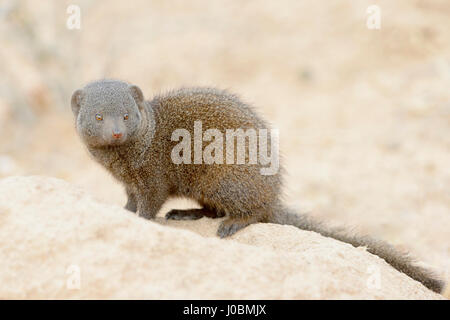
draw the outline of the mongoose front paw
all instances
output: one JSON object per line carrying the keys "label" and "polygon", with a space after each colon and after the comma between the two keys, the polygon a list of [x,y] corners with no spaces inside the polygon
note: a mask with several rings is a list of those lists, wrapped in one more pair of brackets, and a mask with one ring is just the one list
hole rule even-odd
{"label": "mongoose front paw", "polygon": [[125,206],[124,208],[127,210],[128,210],[135,213],[137,212],[137,208],[136,204],[130,203],[128,202]]}
{"label": "mongoose front paw", "polygon": [[220,224],[218,229],[217,234],[220,238],[224,238],[233,235],[233,234],[249,225],[249,223],[245,220],[229,218],[225,220]]}
{"label": "mongoose front paw", "polygon": [[154,218],[156,214],[145,212],[138,211],[138,216],[149,220],[154,219]]}

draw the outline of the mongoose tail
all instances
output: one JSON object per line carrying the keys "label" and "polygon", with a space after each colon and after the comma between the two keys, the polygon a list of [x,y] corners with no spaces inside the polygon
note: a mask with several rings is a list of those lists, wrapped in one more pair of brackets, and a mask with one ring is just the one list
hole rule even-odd
{"label": "mongoose tail", "polygon": [[389,264],[399,271],[420,282],[425,286],[435,292],[441,293],[445,285],[444,281],[440,280],[433,272],[419,266],[415,265],[415,260],[405,253],[401,252],[388,243],[365,236],[351,234],[340,228],[330,228],[308,216],[294,213],[292,210],[284,209],[282,214],[275,215],[270,222],[285,225],[292,225],[304,230],[317,232],[323,236],[332,238],[350,244],[355,247],[363,246],[367,247],[367,251],[382,258]]}

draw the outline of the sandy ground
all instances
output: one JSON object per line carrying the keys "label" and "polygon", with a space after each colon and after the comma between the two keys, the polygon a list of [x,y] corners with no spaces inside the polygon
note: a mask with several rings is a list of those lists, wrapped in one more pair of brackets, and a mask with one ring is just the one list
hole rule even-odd
{"label": "sandy ground", "polygon": [[[157,222],[145,221],[120,207],[97,202],[91,196],[61,180],[43,177],[12,177],[0,180],[0,258],[3,262],[0,271],[0,298],[62,299],[71,298],[91,298],[114,299],[119,298],[188,299],[444,299],[405,275],[396,271],[383,260],[366,252],[363,248],[356,249],[349,245],[305,231],[299,231],[295,227],[264,224],[254,225],[224,241],[161,225]],[[220,221],[208,222],[203,218],[200,222],[204,230],[215,229]]]}
{"label": "sandy ground", "polygon": [[[37,174],[60,178],[79,186],[104,203],[123,205],[126,201],[122,188],[101,168],[90,159],[75,134],[69,104],[71,92],[88,81],[104,77],[113,77],[139,84],[148,98],[159,92],[180,86],[211,85],[230,89],[252,104],[280,130],[281,149],[286,170],[286,202],[334,224],[344,224],[374,235],[411,252],[423,263],[448,279],[450,272],[450,69],[450,3],[444,0],[424,1],[377,1],[382,11],[381,30],[368,30],[366,9],[373,1],[328,1],[324,3],[309,1],[228,1],[223,3],[202,1],[133,1],[132,5],[125,1],[81,1],[82,30],[68,30],[65,26],[69,1],[48,1],[37,6],[31,1],[6,1],[0,8],[0,70],[0,126],[5,134],[0,142],[0,177]],[[204,222],[193,222],[180,227],[203,232]],[[189,205],[181,201],[168,204],[165,209]]]}

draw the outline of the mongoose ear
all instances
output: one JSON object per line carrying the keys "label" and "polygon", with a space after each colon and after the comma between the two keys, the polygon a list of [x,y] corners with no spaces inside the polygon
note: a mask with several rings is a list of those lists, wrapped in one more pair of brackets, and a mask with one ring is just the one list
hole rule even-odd
{"label": "mongoose ear", "polygon": [[71,105],[72,111],[77,118],[81,105],[81,101],[83,93],[83,92],[80,88],[73,93],[71,100]]}
{"label": "mongoose ear", "polygon": [[136,103],[140,109],[143,107],[144,99],[143,93],[139,87],[135,85],[130,85],[129,88],[130,92]]}

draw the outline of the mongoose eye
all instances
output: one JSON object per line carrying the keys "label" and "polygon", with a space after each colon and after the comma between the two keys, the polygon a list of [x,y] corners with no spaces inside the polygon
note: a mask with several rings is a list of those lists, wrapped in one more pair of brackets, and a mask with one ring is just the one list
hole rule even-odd
{"label": "mongoose eye", "polygon": [[125,114],[124,115],[124,120],[128,120],[129,116],[127,113]]}
{"label": "mongoose eye", "polygon": [[95,117],[97,121],[99,121],[103,120],[103,119],[102,115],[98,114],[97,113]]}

